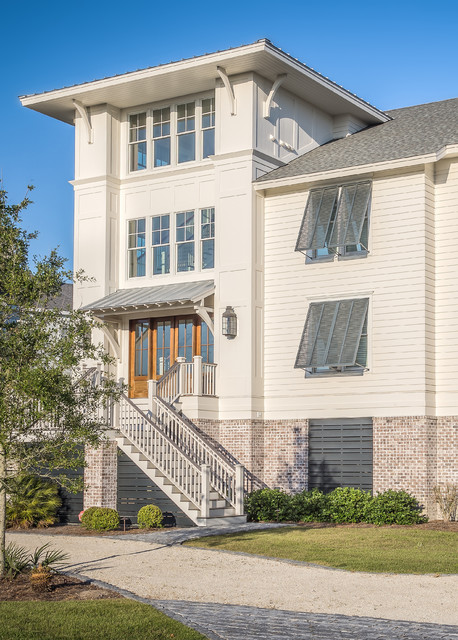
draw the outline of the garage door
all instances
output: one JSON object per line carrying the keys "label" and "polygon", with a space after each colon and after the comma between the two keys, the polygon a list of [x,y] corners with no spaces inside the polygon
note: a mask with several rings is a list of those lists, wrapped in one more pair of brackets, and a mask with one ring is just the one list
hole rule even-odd
{"label": "garage door", "polygon": [[309,489],[318,488],[324,491],[329,491],[340,486],[372,490],[372,420],[368,418],[356,419],[324,420],[311,420],[309,427]]}
{"label": "garage door", "polygon": [[128,456],[121,452],[118,452],[118,492],[117,509],[120,515],[129,517],[135,524],[138,511],[143,505],[153,504],[159,507],[162,511],[173,513],[176,519],[177,526],[194,526],[194,524],[162,491],[147,475],[132,462]]}

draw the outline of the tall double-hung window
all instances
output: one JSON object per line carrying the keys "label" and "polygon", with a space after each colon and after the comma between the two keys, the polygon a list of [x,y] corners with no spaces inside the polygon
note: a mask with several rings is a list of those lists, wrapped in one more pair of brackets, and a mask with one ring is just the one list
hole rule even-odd
{"label": "tall double-hung window", "polygon": [[153,275],[164,274],[168,274],[170,271],[170,215],[166,214],[167,215],[152,216],[152,251]]}
{"label": "tall double-hung window", "polygon": [[194,239],[195,235],[194,226],[194,211],[178,212],[176,218],[176,244],[177,266],[177,272],[193,271],[195,260],[195,244]]}
{"label": "tall double-hung window", "polygon": [[347,185],[327,187],[310,191],[296,245],[296,251],[301,251],[311,260],[333,256],[358,255],[367,255],[368,241],[369,218],[371,195],[371,182],[367,181]]}
{"label": "tall double-hung window", "polygon": [[146,130],[146,112],[129,116],[129,167],[130,171],[137,171],[147,168],[147,153]]}
{"label": "tall double-hung window", "polygon": [[319,374],[363,373],[367,364],[367,330],[368,298],[356,298],[356,299],[324,301],[310,304],[296,359],[295,368],[303,368],[308,375]]}
{"label": "tall double-hung window", "polygon": [[171,114],[170,107],[153,110],[153,163],[154,167],[160,167],[170,165],[171,161]]}
{"label": "tall double-hung window", "polygon": [[201,217],[201,265],[202,269],[210,269],[214,268],[215,236],[215,212],[214,208],[207,208],[200,211]]}
{"label": "tall double-hung window", "polygon": [[201,116],[202,138],[202,157],[206,158],[215,153],[215,99],[212,98],[202,100],[202,112]]}
{"label": "tall double-hung window", "polygon": [[146,218],[131,220],[128,223],[128,269],[129,277],[138,277],[145,276],[146,272]]}
{"label": "tall double-hung window", "polygon": [[195,131],[196,127],[195,108],[195,102],[183,104],[177,106],[177,126],[178,148],[178,163],[194,161],[196,157],[196,136]]}

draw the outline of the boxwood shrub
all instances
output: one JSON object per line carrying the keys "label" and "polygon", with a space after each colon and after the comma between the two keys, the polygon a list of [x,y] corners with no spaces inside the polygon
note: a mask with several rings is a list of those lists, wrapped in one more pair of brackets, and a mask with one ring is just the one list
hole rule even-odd
{"label": "boxwood shrub", "polygon": [[245,500],[245,511],[250,521],[270,521],[281,522],[286,521],[350,523],[397,524],[412,524],[424,522],[428,519],[420,514],[421,508],[416,499],[406,492],[390,490],[375,496],[366,491],[347,487],[339,487],[326,494],[317,489],[306,491],[293,495],[288,494],[280,489],[266,489],[258,490],[248,495]]}
{"label": "boxwood shrub", "polygon": [[115,509],[98,507],[91,507],[83,513],[81,521],[83,526],[88,529],[100,531],[109,530],[114,530],[118,528],[120,522],[118,513]]}
{"label": "boxwood shrub", "polygon": [[149,529],[158,528],[162,527],[163,514],[160,508],[154,505],[145,505],[138,511],[137,520],[138,526],[142,529]]}

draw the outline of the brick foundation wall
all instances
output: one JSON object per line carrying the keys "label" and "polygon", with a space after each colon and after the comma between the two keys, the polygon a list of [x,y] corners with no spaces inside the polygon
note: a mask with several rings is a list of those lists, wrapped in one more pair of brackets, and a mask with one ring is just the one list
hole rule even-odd
{"label": "brick foundation wall", "polygon": [[247,420],[215,421],[202,419],[194,421],[206,434],[226,448],[242,464],[259,478],[271,487],[279,487],[290,492],[297,492],[306,488],[308,479],[308,423],[307,419],[295,420]]}
{"label": "brick foundation wall", "polygon": [[444,486],[448,482],[458,484],[458,417],[453,416],[449,417],[408,416],[404,417],[373,418],[373,436],[374,474],[373,487],[375,494],[390,489],[402,489],[413,494],[424,507],[426,514],[432,519],[441,517],[434,499],[434,486]]}
{"label": "brick foundation wall", "polygon": [[84,509],[94,506],[107,507],[116,509],[117,505],[117,446],[114,440],[96,449],[87,446],[85,450],[86,466],[84,470]]}

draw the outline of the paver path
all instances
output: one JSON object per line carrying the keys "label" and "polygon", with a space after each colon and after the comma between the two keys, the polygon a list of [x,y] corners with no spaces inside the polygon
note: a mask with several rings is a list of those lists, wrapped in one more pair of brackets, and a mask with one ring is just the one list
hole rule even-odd
{"label": "paver path", "polygon": [[[203,620],[207,623],[206,635],[214,628],[212,638],[236,638],[245,640],[267,638],[332,638],[419,638],[452,638],[458,640],[458,630],[444,626],[458,624],[457,602],[458,576],[421,576],[357,573],[338,571],[298,563],[180,546],[165,532],[158,534],[146,534],[143,540],[120,537],[86,537],[12,533],[7,537],[30,549],[49,541],[71,554],[68,570],[82,576],[100,580],[138,595],[166,608],[168,612],[183,616],[196,624]],[[435,626],[392,623],[405,620],[443,626]],[[369,617],[373,622],[352,619],[348,616]],[[155,542],[145,537],[158,536]],[[174,536],[183,535],[174,530]]]}

